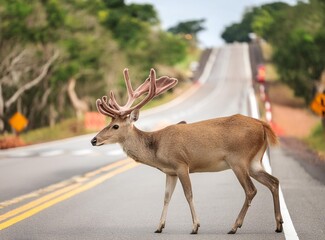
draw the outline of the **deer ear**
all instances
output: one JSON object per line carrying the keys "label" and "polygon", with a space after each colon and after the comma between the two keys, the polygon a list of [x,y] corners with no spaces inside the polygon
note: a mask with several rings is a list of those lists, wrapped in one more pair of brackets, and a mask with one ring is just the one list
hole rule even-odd
{"label": "deer ear", "polygon": [[138,120],[139,116],[139,109],[135,109],[131,112],[130,117],[131,122],[134,122]]}

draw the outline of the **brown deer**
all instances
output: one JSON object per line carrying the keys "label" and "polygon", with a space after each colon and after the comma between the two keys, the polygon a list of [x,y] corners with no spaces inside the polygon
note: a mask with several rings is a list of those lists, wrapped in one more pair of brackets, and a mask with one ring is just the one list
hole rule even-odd
{"label": "brown deer", "polygon": [[[112,143],[119,143],[128,156],[138,162],[157,168],[166,174],[166,185],[163,212],[156,233],[161,233],[165,225],[168,206],[178,178],[181,183],[191,211],[193,223],[192,234],[196,234],[200,225],[194,206],[191,183],[189,173],[200,172],[214,172],[232,169],[244,189],[246,197],[242,208],[229,234],[234,234],[241,227],[248,208],[257,191],[250,177],[252,177],[270,189],[273,196],[276,225],[276,232],[282,232],[282,219],[279,200],[279,180],[266,172],[261,162],[263,155],[269,144],[276,144],[278,139],[268,124],[259,120],[238,114],[233,116],[217,118],[189,124],[182,122],[154,132],[144,132],[136,128],[133,124],[139,118],[139,109],[156,96],[176,85],[178,80],[164,76],[157,79],[155,71],[151,69],[149,77],[143,84],[134,91],[131,85],[127,68],[125,69],[124,76],[128,94],[128,101],[123,107],[118,104],[112,91],[109,98],[105,96],[97,100],[96,104],[99,112],[112,118],[111,123],[97,134],[91,141],[92,145],[97,146]],[[136,105],[132,106],[136,99],[145,94],[147,95]]]}

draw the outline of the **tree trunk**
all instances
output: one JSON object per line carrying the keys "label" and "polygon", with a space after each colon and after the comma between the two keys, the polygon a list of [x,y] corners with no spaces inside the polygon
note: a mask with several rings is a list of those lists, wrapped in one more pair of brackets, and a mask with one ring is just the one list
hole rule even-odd
{"label": "tree trunk", "polygon": [[0,82],[0,132],[1,134],[4,130],[4,118],[3,120],[4,116],[4,101],[2,91],[2,85]]}
{"label": "tree trunk", "polygon": [[44,65],[41,72],[36,78],[29,82],[24,85],[17,90],[5,103],[6,110],[7,109],[9,109],[11,105],[12,104],[17,101],[17,100],[23,93],[36,85],[42,81],[46,76],[48,72],[50,67],[53,63],[59,56],[59,52],[57,50],[50,59]]}
{"label": "tree trunk", "polygon": [[50,104],[49,109],[49,123],[50,127],[53,127],[55,125],[56,121],[56,119],[58,115],[53,105],[54,104]]}
{"label": "tree trunk", "polygon": [[68,86],[68,94],[74,108],[76,112],[77,118],[80,119],[83,117],[84,113],[88,111],[89,109],[89,108],[87,104],[84,100],[79,99],[75,91],[76,79],[72,77],[72,78],[69,79]]}

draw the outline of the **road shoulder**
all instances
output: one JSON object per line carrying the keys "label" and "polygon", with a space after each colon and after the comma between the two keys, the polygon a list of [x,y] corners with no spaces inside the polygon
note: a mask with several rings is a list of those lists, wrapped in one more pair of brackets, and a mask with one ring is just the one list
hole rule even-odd
{"label": "road shoulder", "polygon": [[285,145],[282,144],[281,147],[273,148],[271,150],[271,163],[274,175],[279,178],[285,200],[299,238],[302,239],[322,239],[324,236],[325,223],[324,219],[325,213],[325,185],[308,174],[304,168],[300,165],[298,160],[287,152]]}

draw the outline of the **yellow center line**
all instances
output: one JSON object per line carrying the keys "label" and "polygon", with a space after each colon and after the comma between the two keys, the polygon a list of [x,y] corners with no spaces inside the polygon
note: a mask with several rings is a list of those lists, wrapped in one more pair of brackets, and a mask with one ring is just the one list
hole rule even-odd
{"label": "yellow center line", "polygon": [[[68,199],[76,195],[92,188],[102,183],[106,180],[112,178],[112,177],[131,169],[139,165],[139,164],[135,162],[130,163],[122,166],[112,171],[93,180],[83,185],[77,186],[69,186],[71,187],[71,191],[65,190],[69,192],[67,192],[55,198],[33,208],[4,222],[0,224],[0,230],[2,230],[19,222],[38,213],[39,212],[48,208],[58,203]],[[27,209],[26,205],[21,207],[23,208],[23,207]],[[15,215],[14,213],[12,216]],[[1,217],[4,215],[0,216]]]}
{"label": "yellow center line", "polygon": [[81,185],[82,184],[78,183],[70,186],[66,187],[40,198],[33,201],[29,203],[17,208],[2,215],[0,215],[0,222],[5,220],[20,213],[30,209],[53,198],[54,198],[75,188]]}
{"label": "yellow center line", "polygon": [[114,168],[118,167],[127,163],[133,162],[133,160],[130,160],[128,157],[127,159],[118,161],[119,162],[112,163],[110,164],[93,171],[89,172],[84,175],[84,177],[89,178],[99,174],[110,170]]}
{"label": "yellow center line", "polygon": [[[51,185],[45,188],[40,189],[28,194],[23,195],[7,201],[3,202],[0,203],[0,209],[20,202],[25,200],[29,198],[34,198],[41,195],[45,193],[52,192],[59,189],[59,191],[65,187],[69,186],[77,182],[82,182],[90,179],[90,178],[107,171],[125,164],[131,162],[130,158],[125,160],[121,160],[117,162],[112,163],[93,171],[87,173],[83,175],[75,177],[73,177],[70,179]],[[4,220],[2,216],[4,215],[0,216],[0,222]],[[29,206],[34,207],[36,204],[32,205]],[[44,201],[41,201],[37,204],[44,202]],[[45,198],[45,202],[47,200],[50,198],[46,199]],[[21,211],[28,210],[26,209],[25,209]],[[20,211],[15,214],[22,212]]]}

